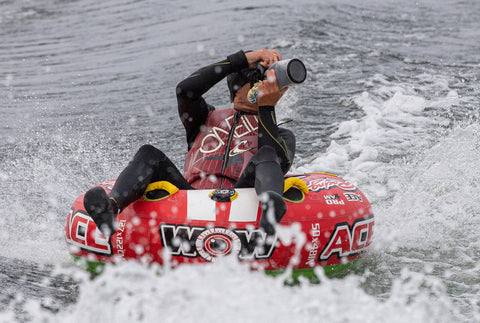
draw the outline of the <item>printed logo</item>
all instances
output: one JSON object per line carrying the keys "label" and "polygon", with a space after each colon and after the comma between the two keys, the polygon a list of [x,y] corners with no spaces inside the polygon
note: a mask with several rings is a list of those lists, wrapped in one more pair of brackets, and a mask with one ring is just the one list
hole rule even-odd
{"label": "printed logo", "polygon": [[[228,138],[228,135],[233,123],[233,117],[235,116],[230,116],[223,121],[228,125],[228,129],[223,129],[219,127],[213,127],[209,132],[203,139],[199,151],[205,154],[212,153],[218,151],[222,147],[226,145],[226,142],[221,137]],[[253,126],[246,116],[242,116],[238,124],[235,129],[233,137],[236,139],[239,139],[245,136],[253,133],[258,130],[258,126]],[[247,143],[247,139],[238,143],[234,149],[235,153],[230,156],[234,156],[243,152],[252,149],[242,149],[241,146]],[[257,117],[255,116],[255,120],[258,121]]]}
{"label": "printed logo", "polygon": [[343,190],[348,191],[356,191],[357,189],[356,187],[348,182],[343,181],[338,179],[324,178],[318,178],[320,179],[315,179],[308,181],[307,185],[310,191],[318,192],[322,190],[328,190],[334,187],[337,187]]}
{"label": "printed logo", "polygon": [[343,193],[343,194],[347,200],[347,201],[351,202],[352,201],[357,201],[362,202],[363,200],[361,195],[360,194],[350,193]]}
{"label": "printed logo", "polygon": [[318,260],[323,261],[328,260],[331,256],[335,254],[340,258],[352,256],[360,253],[364,251],[366,247],[370,244],[373,233],[374,220],[373,215],[372,215],[359,219],[355,221],[351,228],[348,223],[340,223],[336,225],[334,231],[331,236],[325,247],[321,252]]}
{"label": "printed logo", "polygon": [[222,228],[212,228],[202,232],[198,237],[195,242],[195,247],[200,256],[207,261],[211,262],[215,260],[215,257],[220,256],[231,254],[233,252],[237,254],[241,248],[241,243],[239,237],[234,233],[230,230]]}
{"label": "printed logo", "polygon": [[126,220],[120,220],[118,223],[116,234],[116,253],[121,257],[123,257],[125,253],[124,246],[124,242],[123,235],[125,230]]}
{"label": "printed logo", "polygon": [[344,205],[345,203],[340,197],[338,194],[333,194],[335,195],[324,195],[324,198],[327,205]]}
{"label": "printed logo", "polygon": [[313,224],[312,222],[310,233],[312,237],[311,243],[311,247],[310,247],[307,261],[305,264],[310,266],[313,267],[315,266],[315,260],[318,253],[318,251],[320,244],[319,237],[321,233],[320,228],[320,224],[318,223]]}
{"label": "printed logo", "polygon": [[244,140],[239,143],[232,149],[230,150],[229,155],[231,157],[238,155],[244,152],[248,151],[252,149],[252,147],[245,149],[240,148],[240,146],[247,144],[249,142],[246,140]]}
{"label": "printed logo", "polygon": [[275,245],[277,241],[277,237],[267,235],[259,230],[232,230],[221,227],[208,228],[204,227],[192,227],[185,225],[165,224],[161,224],[159,228],[163,247],[169,248],[171,255],[192,258],[200,257],[206,261],[213,262],[219,256],[223,256],[231,254],[236,254],[240,260],[263,259],[270,258],[274,250]]}
{"label": "printed logo", "polygon": [[111,246],[106,237],[97,229],[96,225],[89,215],[84,212],[79,210],[72,215],[73,210],[68,214],[67,221],[67,225],[65,229],[65,234],[67,243],[78,247],[85,251],[97,254],[112,256],[112,251]]}

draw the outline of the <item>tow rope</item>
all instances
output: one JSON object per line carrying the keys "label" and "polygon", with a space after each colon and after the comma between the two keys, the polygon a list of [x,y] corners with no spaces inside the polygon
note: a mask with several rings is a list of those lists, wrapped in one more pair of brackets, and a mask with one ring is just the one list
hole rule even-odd
{"label": "tow rope", "polygon": [[242,113],[243,112],[237,111],[236,110],[234,117],[234,118],[231,129],[230,130],[228,139],[227,144],[223,158],[223,162],[222,166],[221,175],[222,179],[220,188],[224,188],[225,179],[224,175],[226,168],[228,164],[231,147],[231,143],[233,139],[234,133],[239,120],[240,120]]}
{"label": "tow rope", "polygon": [[222,168],[220,176],[222,177],[220,188],[213,191],[210,194],[211,199],[218,202],[229,202],[234,200],[238,195],[234,188],[225,188],[224,186],[226,177],[224,176],[229,160],[230,155],[231,145],[236,127],[241,117],[242,112],[236,110],[234,117],[227,142],[227,146],[223,157],[223,161]]}

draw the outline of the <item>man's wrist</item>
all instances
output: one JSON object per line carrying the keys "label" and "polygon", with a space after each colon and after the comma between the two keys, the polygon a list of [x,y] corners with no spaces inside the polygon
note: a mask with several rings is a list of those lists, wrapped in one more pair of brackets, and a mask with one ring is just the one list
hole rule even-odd
{"label": "man's wrist", "polygon": [[234,71],[239,71],[249,66],[247,58],[243,50],[241,50],[237,52],[226,57],[230,62]]}
{"label": "man's wrist", "polygon": [[266,111],[273,111],[275,107],[276,106],[270,105],[261,105],[260,104],[259,109]]}

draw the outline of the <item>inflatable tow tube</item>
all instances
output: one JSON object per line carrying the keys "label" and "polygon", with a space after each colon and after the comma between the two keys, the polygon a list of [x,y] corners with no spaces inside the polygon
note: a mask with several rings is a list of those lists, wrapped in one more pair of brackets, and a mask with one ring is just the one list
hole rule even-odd
{"label": "inflatable tow tube", "polygon": [[[131,259],[147,264],[155,263],[171,267],[191,263],[211,263],[221,256],[234,255],[239,261],[249,263],[252,269],[262,269],[268,271],[291,269],[306,269],[318,266],[335,266],[359,258],[371,243],[373,234],[374,218],[371,206],[365,196],[357,187],[334,175],[321,173],[311,173],[286,177],[284,198],[287,205],[287,211],[280,224],[281,228],[273,235],[266,235],[259,227],[261,209],[254,188],[235,189],[235,195],[226,201],[215,201],[211,196],[213,190],[179,190],[169,182],[159,182],[150,184],[145,195],[122,211],[117,218],[117,231],[108,242],[84,209],[83,194],[75,200],[67,217],[65,229],[65,237],[69,251],[72,255],[85,258],[89,261],[115,263]],[[116,181],[109,181],[99,185],[109,192]],[[288,239],[283,238],[284,232],[294,232]]]}

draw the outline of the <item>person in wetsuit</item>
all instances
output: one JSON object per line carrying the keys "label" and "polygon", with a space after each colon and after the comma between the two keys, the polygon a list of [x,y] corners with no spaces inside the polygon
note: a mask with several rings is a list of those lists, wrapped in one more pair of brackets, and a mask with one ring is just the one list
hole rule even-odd
{"label": "person in wetsuit", "polygon": [[[259,81],[252,79],[258,62],[267,68],[282,58],[276,50],[261,50],[246,52],[240,51],[219,62],[201,68],[179,83],[176,89],[179,116],[185,128],[188,148],[183,175],[164,153],[151,145],[144,145],[138,150],[133,159],[121,173],[108,196],[102,187],[95,187],[86,192],[84,199],[84,207],[101,231],[109,238],[115,231],[116,215],[133,202],[142,196],[150,183],[158,181],[168,181],[180,189],[214,189],[224,187],[254,187],[261,202],[262,210],[260,226],[266,232],[271,234],[275,233],[275,226],[286,212],[286,205],[283,199],[284,176],[291,166],[295,150],[295,138],[292,132],[277,126],[275,114],[275,105],[287,89],[279,90],[274,71],[266,71],[267,78],[258,85],[259,93],[258,103],[252,104],[247,99],[247,94],[254,81]],[[234,108],[216,109],[205,101],[203,95],[226,77]]]}

